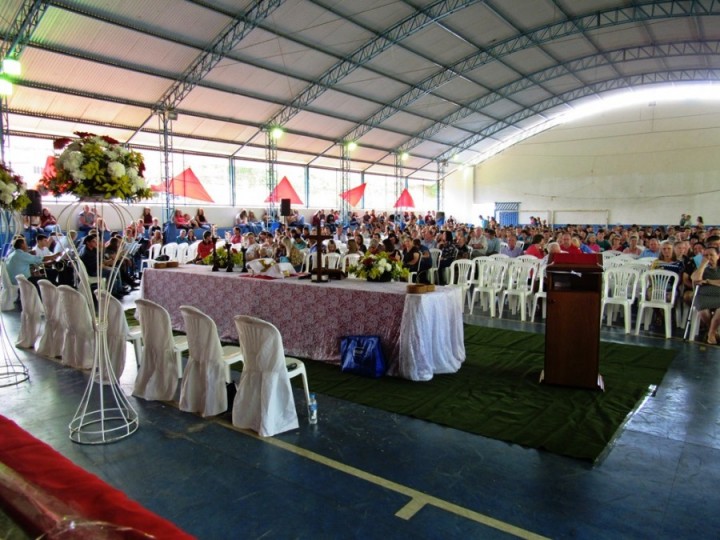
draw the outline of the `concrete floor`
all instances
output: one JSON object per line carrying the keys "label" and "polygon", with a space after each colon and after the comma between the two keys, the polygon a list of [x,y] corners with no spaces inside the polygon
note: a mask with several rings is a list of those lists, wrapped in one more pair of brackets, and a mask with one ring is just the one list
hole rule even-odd
{"label": "concrete floor", "polygon": [[[319,423],[313,427],[306,422],[304,394],[295,391],[301,428],[266,440],[231,427],[228,414],[210,420],[182,412],[171,404],[131,399],[140,416],[140,429],[128,439],[103,446],[82,446],[69,441],[67,427],[86,385],[87,375],[30,353],[20,352],[32,375],[28,383],[0,389],[0,412],[75,462],[200,539],[261,538],[591,538],[716,538],[720,527],[720,349],[656,336],[625,336],[618,327],[602,331],[603,340],[673,349],[677,354],[655,396],[648,398],[630,419],[603,460],[594,465],[498,441],[319,395]],[[466,316],[466,323],[543,333],[544,324]],[[129,395],[135,375],[134,351],[129,346],[127,367],[121,382]],[[3,314],[9,335],[16,336],[19,313]]]}

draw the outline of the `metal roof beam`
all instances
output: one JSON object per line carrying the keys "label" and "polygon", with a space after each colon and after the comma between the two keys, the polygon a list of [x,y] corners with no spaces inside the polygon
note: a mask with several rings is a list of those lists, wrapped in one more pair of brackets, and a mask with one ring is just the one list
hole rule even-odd
{"label": "metal roof beam", "polygon": [[291,105],[278,113],[269,120],[268,124],[284,125],[299,112],[305,106],[316,99],[320,95],[347,75],[399,41],[413,34],[437,20],[475,3],[480,0],[437,0],[422,11],[417,12],[407,17],[382,34],[378,35],[344,59],[338,62],[294,99]]}
{"label": "metal roof beam", "polygon": [[5,43],[0,49],[0,60],[7,58],[17,59],[26,45],[30,40],[35,30],[47,8],[47,4],[42,0],[25,0],[18,10],[13,23],[8,33],[4,38]]}

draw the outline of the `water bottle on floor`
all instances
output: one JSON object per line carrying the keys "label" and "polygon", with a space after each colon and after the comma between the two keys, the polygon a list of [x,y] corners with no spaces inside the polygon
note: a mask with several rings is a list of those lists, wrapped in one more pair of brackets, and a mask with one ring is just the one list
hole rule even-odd
{"label": "water bottle on floor", "polygon": [[318,416],[318,405],[316,399],[316,395],[311,392],[308,404],[308,418],[309,424],[313,425],[317,424]]}

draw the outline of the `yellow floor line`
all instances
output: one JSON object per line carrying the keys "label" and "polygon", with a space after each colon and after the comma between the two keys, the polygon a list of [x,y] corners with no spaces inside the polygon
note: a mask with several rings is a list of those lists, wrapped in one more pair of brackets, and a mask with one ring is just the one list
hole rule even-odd
{"label": "yellow floor line", "polygon": [[424,506],[429,505],[459,516],[482,524],[515,536],[519,538],[531,540],[547,540],[547,538],[537,534],[438,498],[348,465],[297,446],[272,437],[264,438],[249,430],[237,428],[230,423],[220,419],[214,419],[221,425],[300,456],[347,474],[409,497],[411,500],[395,514],[399,518],[409,520]]}

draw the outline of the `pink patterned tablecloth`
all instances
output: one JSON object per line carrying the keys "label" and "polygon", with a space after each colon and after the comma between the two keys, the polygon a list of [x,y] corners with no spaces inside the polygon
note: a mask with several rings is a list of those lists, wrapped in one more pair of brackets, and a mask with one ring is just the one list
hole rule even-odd
{"label": "pink patterned tablecloth", "polygon": [[380,335],[390,374],[416,380],[430,380],[434,373],[449,373],[457,371],[465,358],[462,324],[462,296],[460,290],[449,287],[439,288],[436,292],[420,295],[407,295],[405,283],[374,283],[349,279],[319,284],[295,278],[268,280],[237,273],[211,272],[210,267],[188,265],[175,269],[146,269],[142,282],[142,297],[162,305],[170,314],[174,330],[184,330],[184,323],[179,309],[180,305],[191,305],[203,311],[216,322],[221,339],[234,341],[238,339],[233,317],[240,314],[249,315],[269,321],[280,330],[287,355],[337,363],[340,359],[340,338],[349,335]]}

